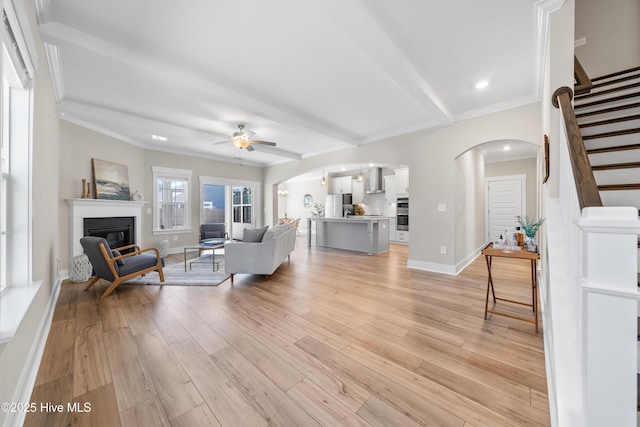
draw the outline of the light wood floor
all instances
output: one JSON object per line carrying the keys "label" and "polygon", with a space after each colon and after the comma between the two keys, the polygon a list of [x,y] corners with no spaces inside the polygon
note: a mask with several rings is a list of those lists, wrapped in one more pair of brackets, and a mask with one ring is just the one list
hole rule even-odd
{"label": "light wood floor", "polygon": [[[259,276],[237,275],[233,288],[229,280],[217,287],[136,286],[122,285],[104,301],[97,298],[107,284],[101,283],[88,292],[82,292],[83,285],[64,281],[31,401],[65,405],[63,413],[36,412],[27,416],[25,426],[219,426],[314,425],[407,426],[425,425],[482,426],[549,425],[542,333],[535,335],[533,324],[495,315],[484,321],[483,316],[487,274],[483,258],[479,258],[458,277],[406,269],[408,247],[393,244],[390,253],[374,256],[317,248],[307,248],[305,238],[299,238],[289,265],[285,262],[268,281]],[[495,258],[494,275],[499,296],[530,300],[529,263]],[[90,404],[91,412],[68,412],[68,403]],[[516,307],[513,312],[530,314],[530,308]]]}

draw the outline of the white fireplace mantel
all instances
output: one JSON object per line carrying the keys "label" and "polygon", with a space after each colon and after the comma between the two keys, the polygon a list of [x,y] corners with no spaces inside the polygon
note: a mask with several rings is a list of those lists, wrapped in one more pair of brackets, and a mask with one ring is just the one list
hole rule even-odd
{"label": "white fireplace mantel", "polygon": [[138,201],[108,200],[99,199],[76,198],[74,199],[66,199],[69,209],[69,219],[70,239],[69,250],[70,260],[75,256],[82,254],[83,250],[80,244],[80,240],[84,235],[84,218],[119,217],[133,217],[135,226],[135,240],[136,244],[141,244],[141,229],[142,207],[148,202]]}

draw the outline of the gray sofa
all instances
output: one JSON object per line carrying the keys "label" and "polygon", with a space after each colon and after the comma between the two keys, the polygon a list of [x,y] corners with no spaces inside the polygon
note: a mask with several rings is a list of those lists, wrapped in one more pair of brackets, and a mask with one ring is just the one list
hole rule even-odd
{"label": "gray sofa", "polygon": [[260,242],[233,242],[225,244],[225,272],[231,275],[232,284],[235,274],[258,274],[267,276],[272,274],[281,264],[286,258],[290,258],[290,253],[294,250],[296,237],[296,230],[291,223],[286,224],[279,224],[266,231]]}

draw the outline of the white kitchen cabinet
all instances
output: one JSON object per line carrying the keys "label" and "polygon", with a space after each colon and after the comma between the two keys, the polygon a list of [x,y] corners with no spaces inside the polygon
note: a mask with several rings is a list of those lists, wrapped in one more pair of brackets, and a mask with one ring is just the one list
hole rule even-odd
{"label": "white kitchen cabinet", "polygon": [[332,178],[332,194],[339,194],[352,193],[352,176],[346,176],[344,177],[338,177]]}
{"label": "white kitchen cabinet", "polygon": [[409,231],[403,231],[397,230],[396,233],[396,241],[401,242],[408,243],[409,241]]}
{"label": "white kitchen cabinet", "polygon": [[363,202],[364,190],[364,182],[362,181],[358,181],[357,179],[352,181],[352,203],[355,204],[362,204]]}
{"label": "white kitchen cabinet", "polygon": [[395,175],[388,175],[384,177],[385,202],[389,204],[392,203],[396,203],[397,199],[396,190],[396,179]]}
{"label": "white kitchen cabinet", "polygon": [[389,241],[393,242],[397,240],[396,233],[397,222],[396,218],[390,218],[389,223]]}
{"label": "white kitchen cabinet", "polygon": [[402,169],[396,169],[395,171],[396,189],[396,193],[397,197],[407,197],[409,193],[409,171],[407,167]]}

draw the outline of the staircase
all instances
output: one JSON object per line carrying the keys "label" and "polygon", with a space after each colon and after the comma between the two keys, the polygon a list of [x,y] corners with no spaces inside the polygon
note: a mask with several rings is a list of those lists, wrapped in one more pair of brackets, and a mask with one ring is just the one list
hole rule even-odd
{"label": "staircase", "polygon": [[640,67],[591,79],[593,85],[589,93],[576,96],[574,100],[574,110],[604,206],[633,206],[640,207]]}
{"label": "staircase", "polygon": [[[577,85],[574,106],[575,113],[600,195],[603,206],[631,206],[640,207],[640,66],[627,70],[591,79],[591,86],[585,90],[584,85]],[[640,413],[640,366],[638,366],[637,384],[638,388],[637,409]],[[638,331],[638,350],[640,355],[640,316],[637,323]],[[640,274],[637,282],[640,287]]]}

